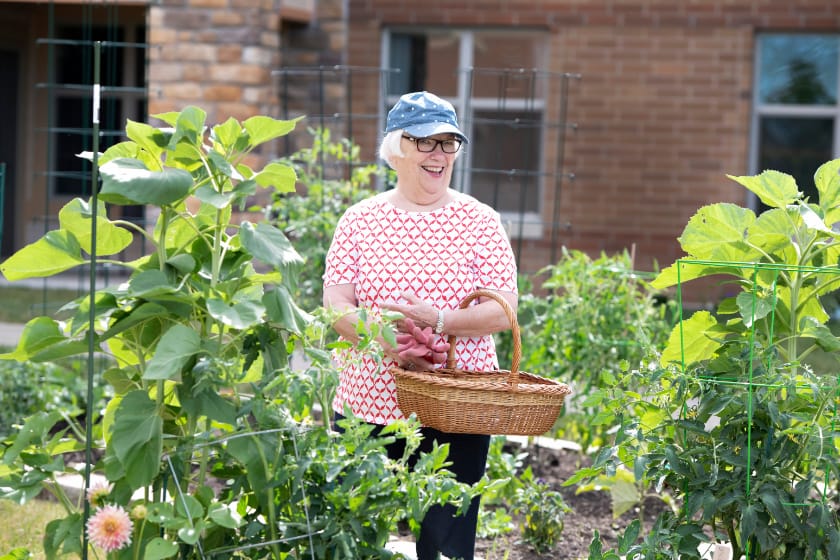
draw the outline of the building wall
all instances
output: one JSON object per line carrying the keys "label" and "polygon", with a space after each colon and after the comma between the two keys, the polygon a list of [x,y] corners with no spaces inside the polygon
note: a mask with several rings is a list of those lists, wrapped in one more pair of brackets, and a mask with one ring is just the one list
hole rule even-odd
{"label": "building wall", "polygon": [[[747,174],[755,35],[762,31],[840,31],[840,3],[821,0],[706,0],[691,3],[668,0],[425,0],[317,0],[299,15],[284,14],[283,0],[163,0],[139,8],[147,14],[149,114],[181,109],[192,103],[207,109],[210,123],[262,114],[281,116],[312,115],[314,84],[293,79],[291,114],[283,115],[277,70],[295,68],[380,68],[382,31],[391,26],[445,26],[532,29],[549,35],[546,71],[580,73],[569,89],[568,119],[577,126],[566,133],[564,171],[574,173],[574,180],[564,180],[559,191],[560,244],[595,254],[634,248],[638,269],[668,264],[681,255],[676,239],[690,216],[703,204],[720,201],[747,202],[744,190],[724,176]],[[45,152],[37,131],[45,126],[44,93],[34,85],[46,81],[44,51],[35,41],[48,34],[45,4],[0,3],[15,14],[0,20],[0,43],[20,51],[21,77],[15,205],[21,208],[14,243],[19,246],[44,229],[29,218],[53,214],[57,207],[45,210]],[[325,88],[325,114],[356,115],[351,136],[363,149],[362,159],[374,161],[382,93],[378,76],[357,71]],[[547,230],[542,239],[516,240],[523,272],[537,271],[559,253]],[[548,188],[541,215],[547,224],[553,219],[554,195]],[[255,158],[262,161],[277,154],[261,153]],[[556,147],[546,145],[546,154],[556,154]],[[320,124],[309,118],[301,127]],[[292,148],[274,146],[283,154]]]}
{"label": "building wall", "polygon": [[[676,2],[672,0],[471,0],[458,1],[349,0],[348,65],[378,65],[382,29],[392,26],[513,26],[547,30],[551,35],[548,71],[582,74],[569,92],[568,119],[578,127],[566,135],[565,170],[576,176],[561,187],[560,195],[561,244],[595,254],[635,248],[636,266],[644,271],[669,264],[682,254],[676,240],[689,218],[704,204],[721,201],[747,204],[745,191],[725,176],[747,174],[755,33],[762,31],[837,31],[840,27],[840,3],[817,0],[789,0]],[[522,271],[534,271],[548,263],[552,250],[547,239],[524,242],[520,257]],[[358,132],[361,145],[372,147],[376,131]],[[375,103],[376,98],[368,92],[359,98]]]}
{"label": "building wall", "polygon": [[218,123],[232,117],[242,120],[258,114],[271,114],[274,109],[272,70],[278,66],[280,40],[278,3],[271,0],[164,0],[149,7],[149,114],[180,110],[189,105],[197,105],[206,110],[208,123]]}
{"label": "building wall", "polygon": [[55,125],[55,100],[72,90],[78,94],[80,84],[61,83],[55,53],[63,47],[51,35],[69,26],[107,26],[115,23],[111,17],[118,11],[118,24],[135,28],[145,23],[145,7],[140,2],[119,0],[109,5],[85,6],[73,3],[0,2],[0,50],[14,53],[18,61],[16,107],[4,107],[2,113],[16,112],[15,125],[0,120],[4,140],[16,143],[13,161],[7,161],[7,170],[13,171],[5,185],[3,232],[3,257],[40,238],[47,230],[56,228],[58,211],[73,197],[57,195],[50,191],[50,176],[57,157],[55,139],[63,133],[51,131]]}

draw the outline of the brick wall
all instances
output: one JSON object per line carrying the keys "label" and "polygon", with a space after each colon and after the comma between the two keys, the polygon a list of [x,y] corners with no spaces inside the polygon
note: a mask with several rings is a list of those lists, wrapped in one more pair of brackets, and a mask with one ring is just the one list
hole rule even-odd
{"label": "brick wall", "polygon": [[189,105],[197,105],[208,111],[208,123],[222,122],[231,116],[241,120],[257,114],[272,114],[275,106],[271,71],[278,66],[280,41],[278,4],[273,0],[164,0],[149,7],[149,110],[151,114],[169,111],[178,111]]}
{"label": "brick wall", "polygon": [[[579,126],[566,137],[565,170],[575,173],[576,180],[562,184],[560,221],[568,225],[560,234],[560,243],[595,254],[617,252],[635,246],[637,268],[648,269],[669,264],[682,254],[676,240],[691,215],[703,204],[721,201],[746,203],[745,191],[724,176],[747,174],[755,33],[762,31],[840,31],[840,3],[821,0],[765,0],[755,1],[707,0],[689,3],[672,0],[476,0],[452,1],[349,0],[348,64],[378,65],[381,29],[397,25],[504,26],[529,27],[550,32],[550,71],[581,73],[581,79],[571,85],[567,118]],[[546,264],[552,251],[548,238],[524,243],[520,256],[521,268],[531,272]],[[553,208],[553,201],[547,199],[545,207]]]}

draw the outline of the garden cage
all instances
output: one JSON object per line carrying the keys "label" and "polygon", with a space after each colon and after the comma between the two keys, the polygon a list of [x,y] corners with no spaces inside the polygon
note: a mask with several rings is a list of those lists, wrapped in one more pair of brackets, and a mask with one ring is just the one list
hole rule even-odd
{"label": "garden cage", "polygon": [[838,405],[840,395],[840,341],[836,336],[840,314],[834,291],[840,283],[840,270],[836,266],[812,267],[767,263],[680,260],[676,262],[676,295],[683,314],[662,357],[662,363],[676,364],[683,376],[674,386],[674,394],[683,400],[673,424],[676,455],[669,457],[669,466],[685,495],[682,514],[714,529],[716,539],[737,541],[746,559],[767,557],[768,551],[788,551],[785,557],[828,558],[836,545],[838,474]]}

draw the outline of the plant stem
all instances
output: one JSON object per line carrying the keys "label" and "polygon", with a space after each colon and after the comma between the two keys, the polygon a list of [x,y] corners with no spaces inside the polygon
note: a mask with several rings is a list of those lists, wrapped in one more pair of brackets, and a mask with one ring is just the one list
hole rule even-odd
{"label": "plant stem", "polygon": [[[208,453],[205,445],[200,452],[200,465],[198,475],[198,480],[197,482],[199,487],[203,487],[206,479],[206,473],[208,465],[209,458],[208,457]],[[205,432],[209,434],[211,427],[211,422],[209,418],[205,418]]]}

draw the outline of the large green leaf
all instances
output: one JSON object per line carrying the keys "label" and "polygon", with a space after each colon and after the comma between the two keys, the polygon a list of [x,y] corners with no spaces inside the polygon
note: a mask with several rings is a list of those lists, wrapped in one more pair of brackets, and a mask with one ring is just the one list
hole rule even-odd
{"label": "large green leaf", "polygon": [[181,370],[200,350],[201,342],[199,335],[192,329],[183,325],[174,325],[163,334],[152,358],[149,362],[146,370],[143,375],[143,379],[150,380],[163,380],[170,379],[178,374]]}
{"label": "large green leaf", "polygon": [[159,537],[153,539],[146,545],[143,560],[161,560],[175,556],[179,550],[179,545],[175,542]]}
{"label": "large green leaf", "polygon": [[749,260],[750,249],[745,242],[746,230],[755,222],[755,215],[751,210],[728,203],[719,203],[703,207],[690,219],[679,240],[684,251],[694,258],[701,260],[712,260],[729,262]]}
{"label": "large green leaf", "polygon": [[800,222],[798,215],[792,217],[787,209],[773,208],[762,213],[747,230],[747,240],[751,245],[761,247],[766,253],[774,253],[790,245],[796,224]]}
{"label": "large green leaf", "polygon": [[740,176],[726,175],[731,179],[739,183],[757,195],[764,204],[772,208],[785,208],[801,197],[794,178],[790,175],[773,170],[767,170],[758,175],[752,176]]}
{"label": "large green leaf", "polygon": [[103,179],[100,198],[106,202],[123,205],[137,204],[162,206],[172,204],[186,197],[193,185],[193,177],[186,170],[168,168],[158,171],[149,170],[141,160],[130,158],[118,158],[101,166],[100,171]]}
{"label": "large green leaf", "polygon": [[265,223],[254,224],[246,221],[241,223],[239,235],[242,245],[252,256],[266,264],[281,270],[286,271],[293,267],[297,267],[303,264],[303,260],[281,229]]}
{"label": "large green leaf", "polygon": [[722,334],[714,317],[707,311],[698,311],[689,318],[682,321],[674,327],[669,337],[668,343],[661,356],[660,362],[664,365],[674,363],[688,365],[703,360],[711,358],[716,350],[721,346],[721,342],[716,338]]}
{"label": "large green leaf", "polygon": [[763,319],[775,310],[775,296],[772,294],[762,294],[746,292],[742,292],[737,295],[736,300],[740,314],[746,327],[750,328],[755,321]]}
{"label": "large green leaf", "polygon": [[202,202],[210,205],[218,209],[224,208],[230,205],[237,195],[236,191],[230,191],[223,193],[218,192],[211,185],[203,185],[194,192],[195,197]]}
{"label": "large green leaf", "polygon": [[25,419],[24,423],[11,445],[5,447],[2,458],[4,465],[12,465],[23,452],[30,446],[40,446],[58,421],[62,418],[62,414],[57,411],[46,412],[42,411],[36,413]]}
{"label": "large green leaf", "polygon": [[295,302],[292,296],[284,286],[280,285],[266,292],[262,299],[265,306],[267,315],[271,321],[280,325],[291,332],[299,334],[303,332],[308,324],[313,321],[313,317],[308,313],[300,308]]}
{"label": "large green leaf", "polygon": [[158,128],[142,123],[127,119],[126,130],[126,136],[156,159],[160,159],[160,157],[168,143],[169,139],[166,134]]}
{"label": "large green leaf", "polygon": [[827,226],[822,217],[809,206],[803,205],[798,207],[800,215],[805,225],[810,229],[824,234],[833,235],[831,228]]}
{"label": "large green leaf", "polygon": [[207,307],[208,311],[213,318],[225,325],[232,328],[242,330],[246,329],[260,322],[265,311],[264,307],[259,301],[248,300],[242,301],[229,305],[222,300],[217,298],[207,298]]}
{"label": "large green leaf", "polygon": [[158,412],[155,402],[151,400],[146,391],[131,391],[123,397],[114,416],[114,422],[109,442],[117,458],[126,470],[126,478],[133,488],[142,488],[151,483],[159,471],[162,452],[162,429],[163,421]]}
{"label": "large green leaf", "polygon": [[610,491],[613,514],[613,518],[618,518],[632,508],[638,505],[641,500],[640,494],[632,478],[632,473],[623,469],[615,471],[617,476],[620,473],[626,473],[624,477],[617,477],[610,487]]}
{"label": "large green leaf", "polygon": [[178,286],[171,284],[167,275],[163,271],[155,269],[150,269],[138,273],[131,278],[128,284],[126,295],[139,298],[150,298],[167,294],[178,293]]}
{"label": "large green leaf", "polygon": [[215,125],[211,130],[211,137],[218,142],[223,152],[229,152],[234,147],[242,132],[242,128],[239,122],[231,116],[224,123]]}
{"label": "large green leaf", "polygon": [[717,275],[728,275],[741,276],[741,269],[735,266],[720,266],[698,261],[687,260],[685,261],[679,261],[663,269],[651,282],[652,287],[656,289],[663,289],[690,281],[699,278]]}
{"label": "large green leaf", "polygon": [[84,526],[81,513],[71,513],[65,518],[52,520],[47,524],[43,540],[44,551],[47,558],[62,558],[69,554],[81,555],[82,551],[81,543]]}
{"label": "large green leaf", "polygon": [[0,355],[0,359],[9,359],[23,362],[27,361],[44,362],[64,357],[83,354],[88,351],[88,341],[69,339],[64,335],[55,321],[48,317],[38,317],[29,321],[24,327],[14,351]]}
{"label": "large green leaf", "polygon": [[[82,250],[92,255],[92,209],[89,203],[76,197],[59,211],[59,221],[61,229],[71,232],[79,243]],[[96,234],[96,253],[103,256],[112,255],[120,252],[131,244],[133,237],[129,231],[112,223],[107,217],[106,205],[101,202],[97,205]]]}
{"label": "large green leaf", "polygon": [[297,179],[294,169],[290,166],[276,162],[272,162],[265,166],[262,171],[256,174],[253,178],[261,187],[273,187],[278,193],[288,193],[295,192],[295,183]]}
{"label": "large green leaf", "polygon": [[178,114],[174,124],[175,129],[169,143],[168,148],[173,151],[181,141],[185,139],[185,143],[191,146],[200,146],[203,135],[206,117],[206,112],[198,107],[192,106],[188,106]]}
{"label": "large green leaf", "polygon": [[233,511],[222,503],[214,502],[208,508],[208,518],[218,525],[230,529],[235,529],[242,525],[241,518],[237,515],[235,516]]}
{"label": "large green leaf", "polygon": [[288,134],[294,130],[297,123],[302,117],[291,120],[279,120],[271,117],[260,115],[248,118],[243,122],[243,126],[249,137],[249,146],[253,148],[263,143]]}
{"label": "large green leaf", "polygon": [[0,271],[10,281],[36,277],[45,277],[54,275],[88,262],[82,257],[80,244],[73,234],[64,230],[55,230],[49,232],[39,240],[22,248],[0,264]]}
{"label": "large green leaf", "polygon": [[140,324],[150,322],[157,322],[155,328],[160,329],[159,322],[169,315],[169,310],[161,304],[150,302],[145,302],[132,309],[130,313],[117,319],[106,332],[101,335],[102,340],[106,340]]}
{"label": "large green leaf", "polygon": [[195,418],[206,417],[214,421],[232,425],[236,422],[236,408],[231,402],[212,390],[208,389],[193,395],[181,395],[180,398],[184,412]]}
{"label": "large green leaf", "polygon": [[815,185],[819,194],[819,205],[826,216],[826,221],[830,226],[839,218],[838,213],[840,209],[840,159],[836,159],[825,163],[819,167],[814,176]]}

